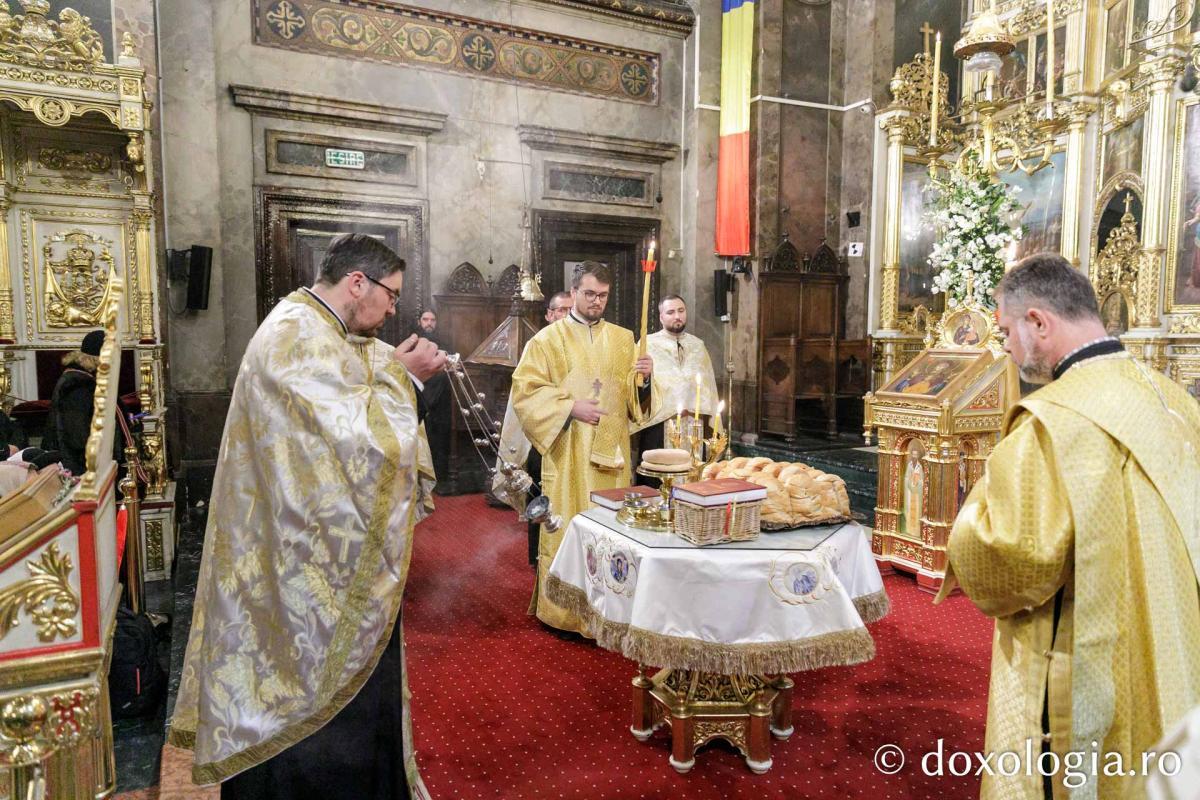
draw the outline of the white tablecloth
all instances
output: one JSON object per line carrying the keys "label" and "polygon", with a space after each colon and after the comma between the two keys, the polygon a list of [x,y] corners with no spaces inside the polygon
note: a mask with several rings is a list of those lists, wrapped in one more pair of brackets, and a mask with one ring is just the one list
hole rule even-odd
{"label": "white tablecloth", "polygon": [[731,674],[775,674],[863,662],[874,657],[874,643],[864,624],[881,619],[890,608],[865,530],[855,523],[762,534],[755,541],[698,547],[672,534],[647,531],[619,524],[613,511],[595,508],[574,516],[549,571],[547,590],[552,600],[576,612],[598,644],[645,665]]}

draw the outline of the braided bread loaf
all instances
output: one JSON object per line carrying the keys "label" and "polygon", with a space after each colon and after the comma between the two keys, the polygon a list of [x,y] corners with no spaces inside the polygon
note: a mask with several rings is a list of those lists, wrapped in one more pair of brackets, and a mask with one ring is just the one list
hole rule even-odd
{"label": "braided bread loaf", "polygon": [[762,528],[767,529],[781,529],[843,521],[851,518],[849,499],[844,480],[838,476],[826,473],[802,463],[775,462],[769,459],[740,457],[705,466],[701,476],[702,480],[732,477],[758,484],[767,489],[767,498],[761,510]]}

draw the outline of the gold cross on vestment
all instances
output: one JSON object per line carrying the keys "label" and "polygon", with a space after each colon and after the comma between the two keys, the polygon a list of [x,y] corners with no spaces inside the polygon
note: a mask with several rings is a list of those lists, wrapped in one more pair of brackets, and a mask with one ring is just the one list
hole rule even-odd
{"label": "gold cross on vestment", "polygon": [[333,527],[329,530],[331,535],[340,539],[342,543],[339,557],[340,561],[344,562],[348,560],[349,554],[349,550],[351,543],[362,543],[366,534],[362,531],[337,527]]}
{"label": "gold cross on vestment", "polygon": [[924,42],[923,47],[925,56],[929,56],[930,52],[930,36],[935,33],[935,29],[931,27],[928,21],[925,21],[919,30],[923,34]]}

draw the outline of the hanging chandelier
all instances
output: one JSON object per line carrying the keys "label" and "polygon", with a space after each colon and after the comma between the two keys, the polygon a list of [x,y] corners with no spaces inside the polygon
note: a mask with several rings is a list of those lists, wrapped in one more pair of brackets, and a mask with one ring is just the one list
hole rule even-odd
{"label": "hanging chandelier", "polygon": [[[954,165],[960,171],[967,169],[966,160],[974,160],[983,172],[992,177],[1002,173],[1019,171],[1031,175],[1050,165],[1057,136],[1067,128],[1067,121],[1059,106],[1070,104],[1056,99],[1054,67],[1055,37],[1053,0],[1048,0],[1046,14],[1047,47],[1045,93],[1028,93],[1019,97],[1002,97],[995,90],[995,82],[1004,58],[1016,48],[1016,41],[996,14],[992,4],[975,19],[965,35],[955,43],[953,54],[964,63],[965,70],[982,76],[982,91],[973,99],[963,99],[956,112],[942,114],[944,120],[963,126],[963,135],[953,138],[964,143]],[[938,133],[938,108],[941,74],[936,56],[931,65],[931,105],[928,149],[923,153],[929,160],[931,174],[935,172],[942,157],[950,153],[946,138]],[[1039,97],[1044,100],[1040,110],[1035,102]],[[1031,12],[1036,0],[1028,2]]]}

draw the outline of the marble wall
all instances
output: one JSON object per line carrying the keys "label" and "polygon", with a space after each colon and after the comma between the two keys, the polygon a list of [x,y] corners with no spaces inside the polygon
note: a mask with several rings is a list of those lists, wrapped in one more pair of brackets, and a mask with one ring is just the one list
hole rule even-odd
{"label": "marble wall", "polygon": [[[893,70],[895,2],[866,0],[834,0],[825,4],[797,0],[760,0],[754,95],[762,98],[752,105],[752,166],[755,269],[776,249],[784,232],[800,251],[812,253],[823,241],[845,256],[849,242],[869,243],[875,109],[887,101],[887,85]],[[757,378],[757,297],[753,283],[746,283],[738,304],[737,334],[734,346],[737,381],[752,396]],[[846,315],[846,337],[863,338],[867,332],[869,251],[860,257],[848,257],[849,282]],[[860,213],[859,227],[851,229],[845,215],[851,210]]]}
{"label": "marble wall", "polygon": [[[162,100],[167,246],[177,249],[201,243],[215,247],[209,310],[170,317],[171,386],[185,410],[193,397],[211,412],[211,397],[230,391],[243,352],[258,323],[255,276],[254,192],[264,146],[257,138],[251,113],[233,103],[229,86],[240,85],[296,92],[447,115],[444,127],[427,138],[424,188],[390,187],[389,199],[416,200],[428,206],[428,260],[433,294],[440,293],[452,268],[469,260],[491,279],[522,256],[522,207],[660,218],[662,227],[662,287],[711,310],[711,256],[712,230],[711,214],[697,198],[711,196],[715,182],[716,114],[694,110],[695,82],[689,75],[696,54],[683,39],[661,30],[593,14],[512,0],[421,0],[426,8],[662,54],[660,101],[655,105],[627,103],[455,75],[258,46],[252,42],[251,15],[244,0],[214,0],[209,3],[162,3],[159,24],[164,87]],[[534,197],[533,154],[519,141],[519,126],[536,125],[680,145],[682,155],[660,166],[662,202],[646,209]],[[346,181],[312,178],[284,181],[319,191],[361,193],[365,190]],[[706,320],[695,327],[719,350],[720,325]],[[379,138],[378,133],[345,125],[341,135]],[[715,92],[717,76],[704,74],[702,91]],[[719,42],[719,25],[699,34]],[[709,66],[714,58],[709,44],[700,59]],[[200,447],[184,456],[205,459]]]}
{"label": "marble wall", "polygon": [[[265,181],[327,192],[372,193],[347,181],[267,175],[263,169],[263,124],[232,100],[230,85],[289,91],[446,115],[445,125],[425,140],[426,180],[416,187],[374,187],[374,194],[424,203],[428,211],[428,261],[433,294],[439,293],[454,266],[469,260],[491,278],[522,256],[522,207],[658,218],[662,222],[662,291],[681,293],[693,308],[691,330],[706,339],[723,383],[726,329],[713,313],[713,271],[729,265],[713,254],[720,64],[720,2],[696,0],[696,25],[687,40],[653,27],[527,0],[422,0],[417,6],[661,54],[660,101],[649,106],[409,68],[254,45],[251,14],[245,0],[213,0],[207,3],[160,3],[157,54],[147,63],[162,76],[156,107],[162,130],[163,247],[179,248],[203,243],[215,248],[209,310],[168,316],[171,393],[180,419],[194,424],[181,432],[188,460],[211,460],[218,442],[220,409],[232,386],[242,354],[258,323],[255,275],[254,189]],[[825,5],[799,0],[759,0],[753,94],[767,97],[752,104],[752,224],[755,260],[774,251],[784,230],[800,250],[812,252],[824,238],[842,254],[850,241],[870,243],[874,105],[838,110],[864,100],[885,103],[898,39],[893,20],[915,18],[905,0],[833,0]],[[519,128],[528,124],[674,144],[680,154],[660,167],[662,201],[647,209],[539,197],[535,165],[541,157],[520,142]],[[728,362],[735,364],[735,405],[742,429],[755,428],[757,287],[753,276],[736,277]],[[847,336],[865,336],[867,324],[867,254],[851,260]],[[128,29],[144,37],[153,26],[153,0],[114,0],[114,35]],[[319,130],[376,139],[378,132],[330,121]],[[845,211],[859,211],[861,227],[848,229]]]}

